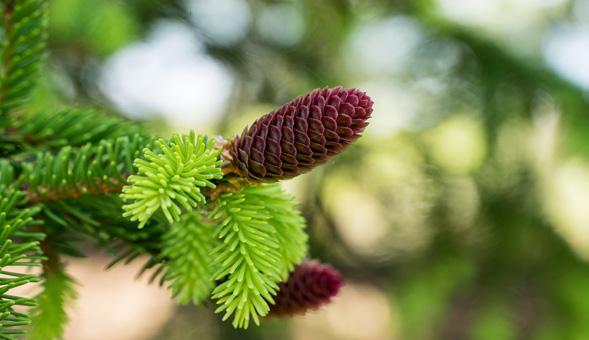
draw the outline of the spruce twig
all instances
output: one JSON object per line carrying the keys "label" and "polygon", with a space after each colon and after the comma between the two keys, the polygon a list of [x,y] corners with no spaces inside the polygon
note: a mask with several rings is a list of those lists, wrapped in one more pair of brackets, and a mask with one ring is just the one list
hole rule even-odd
{"label": "spruce twig", "polygon": [[[139,273],[154,267],[152,279],[167,284],[179,303],[200,303],[211,297],[218,305],[216,312],[224,314],[223,319],[232,318],[233,327],[247,328],[251,323],[257,324],[271,311],[278,295],[282,302],[284,281],[301,271],[299,265],[307,253],[307,237],[304,221],[293,198],[274,182],[304,173],[339,153],[360,136],[372,111],[372,102],[366,94],[356,89],[329,88],[316,90],[292,101],[256,121],[239,136],[227,141],[191,133],[158,139],[139,126],[122,119],[79,108],[30,113],[25,105],[29,100],[45,52],[47,0],[0,0],[1,26],[4,37],[0,50],[0,180],[0,338],[12,340],[24,332],[31,319],[29,315],[16,310],[15,306],[33,306],[30,339],[60,339],[67,321],[67,305],[75,296],[75,285],[60,259],[63,255],[83,256],[75,242],[80,235],[92,237],[115,255],[112,265],[129,262],[145,254],[151,257]],[[10,289],[42,280],[44,291],[34,299],[9,295]],[[8,270],[12,266],[42,266],[43,276]]]}

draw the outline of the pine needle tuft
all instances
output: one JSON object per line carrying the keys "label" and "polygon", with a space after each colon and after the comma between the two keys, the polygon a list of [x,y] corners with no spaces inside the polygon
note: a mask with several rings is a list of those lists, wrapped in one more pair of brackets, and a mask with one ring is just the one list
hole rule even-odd
{"label": "pine needle tuft", "polygon": [[[220,283],[213,292],[212,296],[218,303],[217,313],[224,312],[224,321],[233,315],[233,326],[237,328],[247,328],[252,320],[258,326],[261,318],[269,313],[270,306],[274,301],[273,297],[277,291],[279,282],[286,278],[286,274],[306,251],[305,237],[301,237],[302,227],[302,219],[288,213],[281,216],[284,206],[293,202],[285,203],[289,196],[274,197],[281,189],[275,184],[270,185],[250,186],[243,189],[238,193],[222,195],[212,216],[220,223],[215,234],[222,242],[213,252],[213,265],[217,270],[214,276]],[[285,238],[292,238],[293,242],[285,242]]]}
{"label": "pine needle tuft", "polygon": [[213,139],[202,136],[197,136],[192,132],[185,136],[175,135],[169,140],[159,139],[155,143],[161,152],[156,152],[145,148],[143,158],[135,160],[134,165],[138,170],[136,175],[130,176],[121,196],[125,203],[123,216],[127,217],[134,221],[139,221],[139,227],[142,228],[155,212],[161,209],[167,220],[171,223],[179,220],[183,208],[190,212],[199,204],[205,204],[205,197],[201,190],[203,188],[215,188],[212,180],[221,178],[222,174],[220,169],[219,150],[215,148]]}
{"label": "pine needle tuft", "polygon": [[199,213],[193,212],[184,215],[180,221],[173,224],[163,237],[163,244],[162,255],[166,260],[166,273],[163,280],[171,281],[170,290],[179,303],[184,304],[191,302],[195,304],[199,304],[208,297],[214,287],[212,262],[210,255],[215,243],[213,236],[213,226],[205,223]]}

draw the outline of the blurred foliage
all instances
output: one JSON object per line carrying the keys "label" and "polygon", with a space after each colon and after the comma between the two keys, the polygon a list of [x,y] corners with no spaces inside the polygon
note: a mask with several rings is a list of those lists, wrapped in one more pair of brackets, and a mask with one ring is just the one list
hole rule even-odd
{"label": "blurred foliage", "polygon": [[[389,337],[403,339],[584,339],[589,332],[589,242],[586,206],[589,202],[589,106],[587,92],[561,77],[545,64],[539,48],[517,49],[504,37],[446,18],[435,1],[248,0],[250,21],[243,35],[229,42],[216,39],[203,22],[196,20],[192,8],[199,1],[115,0],[54,0],[51,6],[51,55],[45,85],[38,91],[37,100],[47,103],[94,101],[102,104],[107,110],[117,111],[96,85],[102,63],[129,43],[143,41],[161,20],[174,20],[188,27],[207,55],[229,68],[235,80],[230,104],[216,123],[219,132],[234,133],[239,125],[266,108],[316,87],[338,84],[363,87],[375,100],[374,120],[361,142],[325,168],[288,185],[300,200],[312,234],[311,255],[331,261],[349,279],[350,285],[369,284],[387,296],[394,330]],[[209,338],[238,339],[287,339],[286,321],[271,322],[244,333],[204,320],[202,328],[222,328],[210,332]],[[302,31],[281,36],[277,26],[273,36],[261,29],[264,15],[277,15],[286,9],[290,19],[300,16]],[[573,3],[564,1],[558,8],[547,10],[536,33],[541,34],[553,23],[573,20]],[[367,27],[386,28],[392,22],[400,37],[380,37],[372,44],[369,36],[359,34]],[[180,338],[186,328],[199,326],[194,323],[177,321],[178,327],[168,326],[161,334],[162,339]],[[405,42],[417,40],[403,60],[396,51],[406,49]],[[305,338],[304,331],[297,331],[297,338]]]}

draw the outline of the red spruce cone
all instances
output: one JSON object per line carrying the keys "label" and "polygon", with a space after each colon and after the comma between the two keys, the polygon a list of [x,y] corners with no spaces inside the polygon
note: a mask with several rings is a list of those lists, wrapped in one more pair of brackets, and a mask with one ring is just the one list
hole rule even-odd
{"label": "red spruce cone", "polygon": [[289,316],[297,314],[303,314],[310,310],[314,310],[330,302],[331,298],[337,295],[343,283],[340,273],[328,265],[322,264],[316,261],[307,261],[296,266],[286,282],[280,283],[278,292],[275,298],[275,304],[271,306],[269,316]]}
{"label": "red spruce cone", "polygon": [[340,87],[333,88],[317,89],[306,95],[299,97],[257,120],[253,125],[243,131],[242,136],[236,136],[227,147],[236,173],[242,177],[246,177],[254,181],[288,179],[310,170],[315,166],[324,162],[334,155],[340,152],[359,137],[368,123],[372,110],[373,101],[363,92],[355,88],[345,90]]}

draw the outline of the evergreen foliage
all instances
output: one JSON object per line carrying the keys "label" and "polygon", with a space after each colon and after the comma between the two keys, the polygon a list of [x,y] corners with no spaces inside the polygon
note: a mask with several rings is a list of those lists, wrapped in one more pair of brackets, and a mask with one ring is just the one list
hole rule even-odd
{"label": "evergreen foliage", "polygon": [[141,127],[117,117],[104,115],[91,109],[82,109],[67,108],[47,113],[43,112],[25,112],[17,116],[11,122],[12,138],[17,139],[31,146],[47,148],[52,148],[66,146],[82,146],[88,143],[98,143],[104,140],[111,140],[120,137],[139,135],[147,136]]}
{"label": "evergreen foliage", "polygon": [[181,220],[171,225],[169,229],[163,237],[162,255],[167,261],[164,280],[171,281],[170,288],[179,303],[184,304],[191,302],[198,305],[208,297],[214,286],[212,261],[210,254],[215,244],[213,236],[214,226],[210,223],[205,222],[198,212],[186,213]]}
{"label": "evergreen foliage", "polygon": [[[32,222],[19,230],[38,234],[43,255],[48,258],[46,245],[62,257],[85,255],[89,238],[112,256],[112,267],[136,260],[146,264],[139,272],[166,286],[180,303],[201,291],[193,280],[212,282],[211,292],[230,277],[214,280],[188,273],[206,260],[184,240],[202,229],[184,221],[191,215],[213,233],[208,259],[223,240],[213,237],[222,222],[211,218],[219,196],[256,183],[281,180],[310,170],[313,174],[293,184],[304,200],[303,213],[312,224],[310,253],[327,259],[360,282],[394,299],[387,300],[395,315],[393,334],[402,339],[585,339],[589,333],[589,269],[589,243],[585,237],[589,142],[588,98],[582,63],[574,62],[582,53],[583,18],[587,19],[587,1],[454,1],[450,13],[446,1],[255,1],[248,11],[255,24],[230,42],[225,35],[208,35],[216,22],[191,22],[195,1],[0,0],[0,183],[22,199],[8,210],[13,215],[32,208]],[[178,51],[148,56],[137,55],[158,50],[172,37],[186,37],[191,34],[198,39],[198,54],[230,69],[234,84],[229,105],[223,115],[210,117],[221,131],[245,131],[239,136],[219,138],[215,147],[222,147],[223,178],[211,181],[216,187],[199,189],[206,199],[190,211],[181,206],[180,221],[169,223],[160,208],[141,227],[123,214],[120,190],[137,171],[132,164],[145,147],[160,154],[151,130],[117,117],[115,112],[64,106],[67,101],[85,105],[105,95],[115,104],[129,104],[142,109],[171,109],[158,100],[174,92],[181,101],[187,90],[197,97],[209,93],[197,86],[174,90],[179,84],[168,84],[178,73],[167,73],[159,85],[142,81],[158,73],[142,68],[140,63],[178,57]],[[53,156],[70,146],[73,155],[88,144],[93,147],[137,134],[146,139],[125,165],[120,186],[93,185],[84,192],[78,184],[29,186],[27,176],[35,173],[39,154]],[[331,295],[330,283],[305,260],[280,283],[267,317],[304,312]],[[339,92],[336,100],[328,88],[305,96],[301,88],[347,80],[369,85],[383,101],[375,105],[389,111],[360,145],[350,146],[344,157],[330,155],[362,129],[362,120],[354,124],[362,95]],[[261,329],[230,331],[231,320],[215,325],[214,338],[287,339],[293,331],[274,322]],[[15,38],[13,27],[37,21],[46,14],[25,9],[46,4],[50,4],[51,52],[30,53],[44,38],[34,29]],[[4,271],[32,274],[31,281],[6,292],[24,298],[19,292],[51,287],[43,267],[4,267]],[[272,114],[250,122],[245,130],[239,123],[263,105],[296,93],[304,99],[277,107]],[[49,309],[40,294],[36,309],[15,305],[15,312],[33,312],[35,324],[55,310],[65,311],[69,300],[52,297],[56,308]],[[185,339],[190,308],[182,308],[160,337]],[[51,64],[43,72],[39,91],[26,89],[35,82],[39,61],[22,68],[7,67],[17,59],[48,56]],[[387,58],[381,42],[391,38],[391,44],[405,37],[402,58]],[[282,35],[268,28],[295,18],[298,34]],[[296,239],[291,232],[275,226],[276,240],[281,244]],[[27,327],[11,325],[1,330],[0,337],[28,338],[6,333]],[[27,241],[13,233],[7,239],[16,244]],[[13,301],[0,295],[4,312]],[[62,329],[62,317],[53,319],[55,330]],[[110,76],[132,73],[120,83]],[[366,232],[356,238],[360,222],[364,221]],[[139,63],[121,62],[133,55]],[[266,214],[281,217],[286,209]],[[4,91],[13,96],[5,106]],[[203,71],[198,82],[210,75]],[[301,246],[291,256],[304,252]],[[148,98],[153,89],[158,97]]]}
{"label": "evergreen foliage", "polygon": [[281,258],[283,269],[282,281],[286,280],[289,272],[293,270],[295,265],[301,261],[305,256],[307,252],[307,242],[308,236],[304,230],[305,222],[297,207],[293,197],[276,184],[261,186],[251,194],[255,196],[264,203],[264,209],[269,212],[270,218],[268,222],[273,227],[276,232],[276,237],[280,246]]}
{"label": "evergreen foliage", "polygon": [[214,140],[201,136],[197,136],[192,132],[186,136],[175,135],[168,141],[159,138],[155,143],[161,152],[157,153],[149,149],[144,150],[144,159],[137,159],[134,164],[138,170],[136,175],[130,176],[128,180],[130,185],[124,187],[122,197],[127,203],[122,207],[125,211],[124,215],[134,221],[139,221],[139,228],[143,227],[153,213],[160,209],[170,223],[180,220],[181,208],[192,210],[200,203],[205,203],[205,195],[200,191],[204,188],[215,188],[212,180],[221,178],[221,161],[218,157],[220,150],[214,148]]}
{"label": "evergreen foliage", "polygon": [[[223,282],[215,288],[212,295],[219,305],[216,312],[224,312],[224,320],[233,315],[233,326],[247,328],[250,320],[259,325],[260,317],[267,315],[270,304],[274,303],[273,297],[278,289],[277,283],[286,278],[290,269],[297,263],[301,261],[306,251],[305,237],[301,235],[302,227],[302,218],[295,213],[278,217],[276,212],[290,203],[285,203],[286,197],[274,183],[270,185],[250,186],[235,194],[224,194],[218,199],[217,207],[211,216],[219,222],[215,235],[222,241],[214,250],[214,259],[213,266],[217,268],[213,278]],[[284,236],[293,238],[287,241]]]}
{"label": "evergreen foliage", "polygon": [[[11,295],[11,289],[33,282],[40,281],[37,275],[24,273],[27,267],[40,267],[42,257],[38,242],[43,238],[43,234],[24,229],[41,223],[33,218],[39,211],[38,207],[22,208],[25,199],[24,194],[13,188],[0,183],[0,306],[0,339],[16,339],[15,336],[23,333],[23,327],[29,324],[29,319],[27,315],[15,308],[19,306],[32,306],[35,302],[30,298]],[[17,270],[17,268],[24,268],[24,270]]]}
{"label": "evergreen foliage", "polygon": [[75,285],[74,281],[62,271],[62,267],[46,274],[43,286],[43,291],[37,298],[37,305],[32,312],[32,327],[26,337],[30,340],[58,340],[62,338],[65,325],[68,319],[66,307],[68,303],[76,298]]}
{"label": "evergreen foliage", "polygon": [[[13,339],[23,333],[32,320],[29,339],[60,339],[67,321],[67,304],[75,298],[75,285],[60,260],[61,255],[84,256],[83,249],[78,248],[78,240],[90,237],[115,256],[111,266],[132,261],[143,254],[149,258],[140,273],[153,267],[152,279],[167,284],[179,303],[201,303],[208,298],[215,299],[224,320],[233,317],[232,326],[246,328],[268,314],[280,285],[307,254],[307,237],[305,223],[292,197],[284,192],[277,183],[253,185],[251,178],[228,171],[233,160],[227,149],[230,142],[190,133],[157,139],[139,125],[89,109],[71,108],[39,112],[28,110],[26,106],[45,53],[47,2],[43,0],[0,0],[0,52],[0,265],[0,339]],[[43,291],[35,298],[11,295],[11,289],[38,281],[42,282]],[[306,116],[297,113],[297,132],[305,125]],[[41,275],[28,273],[25,267],[39,267]],[[251,140],[263,138],[250,130]],[[256,144],[256,151],[263,152],[264,145]]]}
{"label": "evergreen foliage", "polygon": [[37,153],[34,162],[22,162],[22,174],[19,179],[25,186],[30,199],[34,201],[45,201],[74,198],[87,194],[111,192],[118,192],[122,186],[128,173],[132,169],[133,159],[147,142],[145,138],[136,135],[129,137],[121,137],[114,140],[103,140],[95,144],[87,144],[79,148],[68,146],[62,148],[55,154],[49,151]]}
{"label": "evergreen foliage", "polygon": [[0,117],[21,106],[29,100],[29,94],[33,88],[40,65],[46,54],[45,50],[47,31],[47,2],[43,0],[2,0],[3,10],[3,40],[1,48],[1,54],[2,62],[0,68]]}

